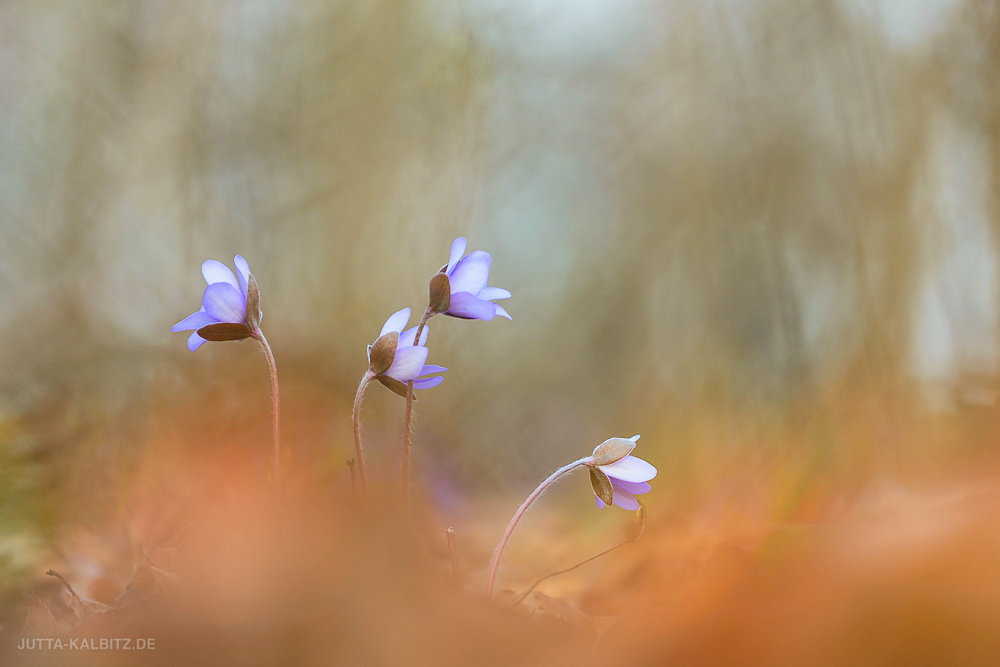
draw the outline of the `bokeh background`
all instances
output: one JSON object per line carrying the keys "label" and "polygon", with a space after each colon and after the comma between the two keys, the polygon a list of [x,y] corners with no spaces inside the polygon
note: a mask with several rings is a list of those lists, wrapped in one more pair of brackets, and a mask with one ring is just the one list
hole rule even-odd
{"label": "bokeh background", "polygon": [[[771,519],[807,516],[819,506],[996,470],[1000,284],[1000,13],[996,4],[971,0],[813,0],[418,2],[9,2],[0,6],[0,574],[4,595],[18,594],[55,554],[68,559],[67,533],[122,523],[139,495],[148,503],[200,482],[198,471],[166,480],[151,472],[224,452],[267,474],[270,423],[266,367],[252,344],[209,344],[192,355],[169,327],[199,305],[202,260],[245,255],[261,286],[265,329],[278,361],[288,464],[327,485],[348,484],[351,403],[369,344],[390,312],[425,305],[426,285],[459,234],[495,257],[490,283],[511,289],[512,322],[431,321],[431,362],[450,367],[444,383],[417,401],[415,472],[434,513],[485,541],[468,555],[483,560],[513,505],[550,471],[613,435],[643,434],[639,453],[661,468],[650,509],[676,518],[697,507],[743,505],[750,485]],[[550,494],[576,544],[549,547],[522,573],[525,581],[606,542],[623,515],[594,517],[584,475]],[[394,480],[403,401],[379,388],[370,391],[363,416],[372,467]],[[96,555],[76,569],[100,569]]]}

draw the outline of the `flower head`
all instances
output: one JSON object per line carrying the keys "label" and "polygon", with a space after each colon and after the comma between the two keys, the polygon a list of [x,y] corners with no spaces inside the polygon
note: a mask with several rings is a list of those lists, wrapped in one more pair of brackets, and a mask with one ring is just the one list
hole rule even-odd
{"label": "flower head", "polygon": [[[640,507],[635,495],[648,493],[652,487],[647,483],[657,475],[656,468],[644,460],[630,454],[640,436],[636,435],[629,438],[611,438],[600,445],[594,451],[594,463],[591,469],[591,480],[595,490],[596,500],[599,509],[610,503],[627,510],[635,510]],[[601,461],[611,461],[606,464]]]}
{"label": "flower head", "polygon": [[188,348],[193,352],[207,341],[241,340],[259,333],[258,327],[262,314],[260,308],[259,290],[246,260],[238,254],[234,259],[236,273],[220,261],[214,260],[205,261],[202,266],[202,273],[207,285],[203,295],[201,308],[171,327],[172,332],[195,330],[188,338]]}
{"label": "flower head", "polygon": [[492,257],[488,252],[480,250],[464,255],[467,243],[465,237],[458,237],[452,244],[448,264],[431,280],[431,309],[457,318],[490,321],[496,316],[512,319],[508,312],[500,305],[493,303],[493,300],[510,298],[511,293],[503,288],[487,286]]}
{"label": "flower head", "polygon": [[417,326],[403,331],[410,317],[410,308],[406,307],[392,314],[385,322],[376,341],[368,347],[369,367],[375,378],[392,391],[406,397],[406,383],[412,380],[416,389],[424,389],[433,387],[443,382],[443,377],[436,374],[448,371],[444,367],[425,364],[429,352],[425,345],[429,332],[429,327],[425,326],[418,342],[414,345]]}

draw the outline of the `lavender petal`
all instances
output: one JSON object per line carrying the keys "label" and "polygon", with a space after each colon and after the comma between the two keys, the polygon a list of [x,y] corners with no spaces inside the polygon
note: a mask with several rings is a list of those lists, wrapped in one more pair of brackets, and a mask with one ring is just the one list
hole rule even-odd
{"label": "lavender petal", "polygon": [[210,284],[206,289],[203,296],[203,305],[207,313],[219,322],[239,323],[245,321],[246,315],[246,304],[238,288],[227,282]]}
{"label": "lavender petal", "polygon": [[620,488],[634,495],[649,493],[651,489],[650,483],[644,482],[631,482],[612,477],[611,476],[612,485],[616,488]]}
{"label": "lavender petal", "polygon": [[496,287],[488,286],[481,289],[476,296],[481,299],[487,300],[506,299],[511,297],[512,295],[510,291],[502,288]]}
{"label": "lavender petal", "polygon": [[486,286],[492,262],[492,257],[488,252],[480,250],[471,253],[460,260],[450,276],[452,294],[463,292],[467,292],[474,295],[479,293]]}
{"label": "lavender petal", "polygon": [[187,346],[190,351],[195,351],[202,345],[207,341],[196,333],[198,332],[193,332],[189,337],[187,341]]}
{"label": "lavender petal", "polygon": [[410,308],[406,307],[393,313],[385,322],[380,332],[378,338],[389,332],[401,332],[406,325],[410,317]]}
{"label": "lavender petal", "polygon": [[639,504],[632,494],[622,488],[613,482],[612,485],[614,487],[613,504],[623,509],[632,511],[639,509]]}
{"label": "lavender petal", "polygon": [[428,389],[436,386],[443,381],[443,377],[441,376],[414,380],[414,389]]}
{"label": "lavender petal", "polygon": [[452,294],[450,306],[447,312],[448,315],[465,319],[478,319],[486,321],[492,320],[496,313],[497,306],[491,302],[482,300],[477,298],[471,294],[464,292]]}
{"label": "lavender petal", "polygon": [[203,276],[207,284],[210,285],[221,283],[229,284],[238,290],[240,286],[233,272],[228,266],[217,260],[207,260],[202,265],[202,270]]}
{"label": "lavender petal", "polygon": [[250,272],[248,262],[240,255],[236,255],[234,258],[234,264],[237,270],[239,281],[239,285],[245,301],[248,295],[248,284]]}
{"label": "lavender petal", "polygon": [[420,372],[424,365],[428,354],[428,349],[424,347],[412,347],[398,348],[392,363],[384,374],[397,380],[404,382],[415,379],[419,376]]}
{"label": "lavender petal", "polygon": [[450,276],[455,267],[465,252],[467,245],[467,241],[465,237],[458,237],[453,242],[450,249],[449,261],[446,270],[446,274]]}
{"label": "lavender petal", "polygon": [[[417,327],[415,326],[400,333],[399,342],[399,347],[404,347],[413,346],[415,334]],[[419,346],[425,346],[429,332],[429,327],[425,325],[424,329],[421,333],[421,337],[419,342]]]}
{"label": "lavender petal", "polygon": [[651,480],[656,476],[657,472],[656,468],[647,462],[635,456],[630,455],[614,463],[600,467],[609,477],[628,482],[645,482]]}
{"label": "lavender petal", "polygon": [[171,332],[177,332],[189,330],[196,330],[202,327],[217,322],[203,308],[186,317],[171,327]]}

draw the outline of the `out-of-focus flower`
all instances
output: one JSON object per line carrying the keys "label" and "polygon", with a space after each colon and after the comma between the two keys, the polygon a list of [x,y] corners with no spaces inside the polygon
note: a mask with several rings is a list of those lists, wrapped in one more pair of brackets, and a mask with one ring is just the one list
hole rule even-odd
{"label": "out-of-focus flower", "polygon": [[406,307],[392,314],[385,322],[376,341],[368,346],[369,368],[375,379],[394,392],[402,396],[406,397],[406,383],[412,379],[415,388],[424,389],[433,387],[443,382],[443,377],[436,374],[448,371],[444,367],[425,364],[428,354],[426,343],[430,327],[424,326],[419,340],[415,346],[416,327],[404,330],[411,313],[410,308]]}
{"label": "out-of-focus flower", "polygon": [[594,464],[591,468],[591,480],[595,491],[597,506],[601,509],[610,503],[627,510],[636,510],[640,507],[635,495],[648,493],[652,487],[647,483],[657,475],[657,469],[646,461],[630,454],[640,436],[636,435],[629,438],[611,438],[600,445],[594,450],[593,457]]}
{"label": "out-of-focus flower", "polygon": [[202,266],[202,273],[207,285],[203,295],[201,308],[171,327],[172,332],[195,330],[188,338],[188,348],[193,352],[207,341],[240,340],[255,336],[259,331],[258,327],[261,316],[259,290],[246,260],[238,254],[234,259],[236,273],[220,261],[214,260],[205,261]]}
{"label": "out-of-focus flower", "polygon": [[511,293],[503,288],[487,286],[492,257],[488,252],[480,250],[468,254],[463,257],[467,243],[465,237],[458,237],[452,244],[448,264],[431,281],[431,291],[430,306],[433,311],[443,313],[457,318],[490,321],[496,316],[512,319],[507,311],[493,300],[510,298]]}

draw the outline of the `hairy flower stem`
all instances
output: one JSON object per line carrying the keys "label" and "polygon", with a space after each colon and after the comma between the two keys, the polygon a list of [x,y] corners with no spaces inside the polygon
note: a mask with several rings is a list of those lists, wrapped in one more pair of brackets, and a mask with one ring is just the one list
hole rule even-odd
{"label": "hairy flower stem", "polygon": [[545,490],[562,476],[579,467],[591,464],[593,460],[592,456],[587,456],[566,465],[555,471],[536,488],[522,503],[509,522],[493,554],[489,570],[486,588],[486,598],[492,597],[495,578],[503,551],[518,523],[529,507]]}
{"label": "hairy flower stem", "polygon": [[282,485],[282,460],[280,440],[280,411],[279,388],[275,360],[271,349],[263,333],[257,327],[252,335],[260,344],[265,354],[269,367],[271,383],[272,405],[273,405],[272,414],[273,454],[274,462],[274,483],[275,493],[280,496]]}
{"label": "hairy flower stem", "polygon": [[[401,487],[404,506],[408,506],[409,493],[408,489],[409,475],[409,459],[413,436],[411,426],[414,383],[411,379],[407,384],[407,392],[405,402],[403,447],[401,465]],[[436,312],[428,306],[418,324],[414,338],[413,346],[418,346],[423,329],[431,317],[435,316]]]}
{"label": "hairy flower stem", "polygon": [[[368,384],[375,376],[371,370],[367,370],[359,385],[354,402],[352,418],[353,424],[355,451],[355,461],[358,473],[360,479],[362,492],[366,490],[367,479],[361,440],[360,423],[360,414],[361,404],[364,392]],[[354,466],[352,466],[352,481],[353,479],[353,472]]]}

